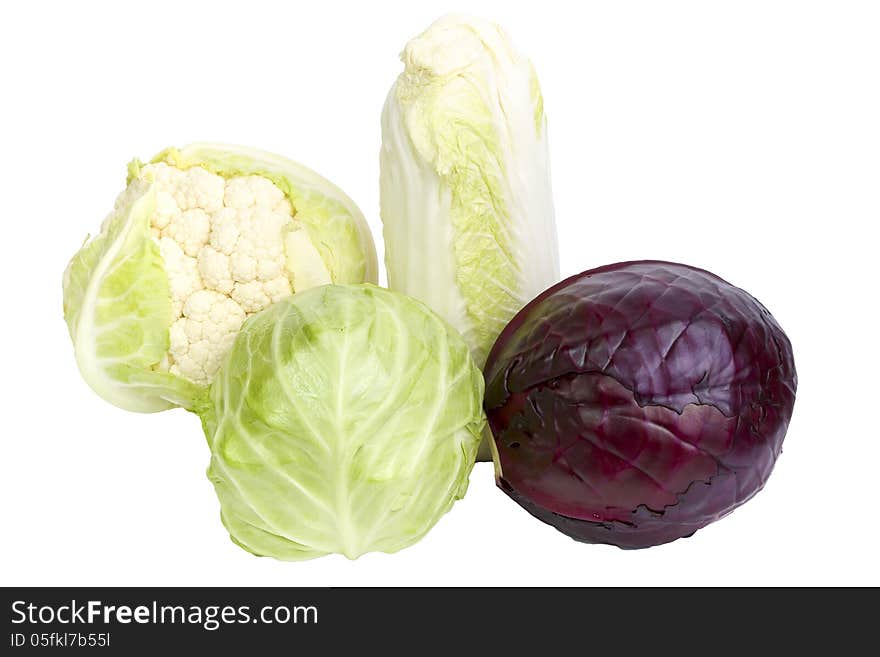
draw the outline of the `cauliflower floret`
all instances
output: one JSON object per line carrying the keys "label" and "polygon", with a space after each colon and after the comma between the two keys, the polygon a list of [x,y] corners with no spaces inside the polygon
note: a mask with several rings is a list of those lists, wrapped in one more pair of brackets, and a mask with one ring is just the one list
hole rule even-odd
{"label": "cauliflower floret", "polygon": [[267,281],[262,284],[263,291],[269,298],[272,304],[292,294],[292,288],[290,282],[286,276],[278,276],[280,277]]}
{"label": "cauliflower floret", "polygon": [[259,207],[264,208],[273,208],[285,199],[284,195],[278,187],[269,180],[260,176],[250,176],[246,178],[254,196],[254,204]]}
{"label": "cauliflower floret", "polygon": [[246,283],[255,280],[257,276],[257,263],[253,255],[254,251],[253,245],[249,239],[241,239],[239,243],[240,249],[235,251],[230,257],[230,270],[233,280],[239,283]]}
{"label": "cauliflower floret", "polygon": [[199,271],[206,287],[225,294],[232,293],[234,283],[230,271],[229,256],[209,245],[202,248],[198,256]]}
{"label": "cauliflower floret", "polygon": [[196,259],[188,256],[184,253],[179,244],[167,236],[159,239],[160,252],[163,258],[169,281],[173,313],[175,317],[181,316],[184,302],[193,294],[204,287],[198,269],[198,263]]}
{"label": "cauliflower floret", "polygon": [[223,202],[226,180],[220,176],[211,173],[200,167],[193,167],[188,169],[178,183],[173,194],[181,210],[199,208],[207,212],[215,212],[223,206]]}
{"label": "cauliflower floret", "polygon": [[252,281],[243,283],[236,283],[230,296],[248,313],[255,313],[266,306],[270,305],[271,301],[269,296],[264,291],[262,283],[257,281]]}
{"label": "cauliflower floret", "polygon": [[256,175],[224,178],[199,167],[182,170],[164,163],[146,165],[142,171],[153,180],[156,193],[156,208],[151,219],[150,233],[159,244],[170,286],[173,316],[169,331],[169,352],[163,368],[198,384],[209,384],[245,318],[292,294],[290,263],[285,241],[293,227],[293,207],[280,189],[268,179]]}
{"label": "cauliflower floret", "polygon": [[195,258],[203,246],[208,243],[211,227],[210,216],[202,209],[194,208],[174,216],[163,231],[163,235],[170,237],[181,246],[185,254]]}
{"label": "cauliflower floret", "polygon": [[165,191],[175,190],[180,184],[185,174],[185,172],[175,167],[169,165],[163,162],[147,165],[144,169],[157,184],[160,190],[167,190]]}
{"label": "cauliflower floret", "polygon": [[226,186],[224,196],[224,203],[226,207],[234,209],[244,209],[252,207],[255,202],[255,195],[247,177],[238,177],[229,180]]}
{"label": "cauliflower floret", "polygon": [[276,213],[269,208],[255,207],[249,218],[252,232],[252,239],[256,247],[274,252],[282,252],[282,245],[277,239],[280,230],[291,221],[290,215],[284,215]]}
{"label": "cauliflower floret", "polygon": [[160,230],[164,229],[174,218],[180,215],[180,209],[171,193],[161,190],[156,193],[156,209],[151,221],[152,226]]}
{"label": "cauliflower floret", "polygon": [[170,344],[169,353],[173,363],[170,371],[202,385],[208,384],[218,369],[226,348],[231,344],[230,339],[234,337],[246,317],[244,310],[234,301],[227,296],[211,290],[201,290],[192,294],[187,300],[183,308],[183,316],[172,324],[170,331]]}
{"label": "cauliflower floret", "polygon": [[240,225],[243,221],[243,216],[240,216],[239,212],[232,208],[224,208],[213,215],[212,222],[212,229],[210,237],[210,243],[213,248],[227,255],[231,255],[236,249],[239,237],[241,233]]}

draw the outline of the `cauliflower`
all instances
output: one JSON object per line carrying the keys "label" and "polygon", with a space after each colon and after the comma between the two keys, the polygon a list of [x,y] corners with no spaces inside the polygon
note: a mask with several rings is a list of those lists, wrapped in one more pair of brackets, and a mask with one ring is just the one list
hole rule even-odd
{"label": "cauliflower", "polygon": [[275,155],[246,148],[196,144],[180,150],[170,148],[145,165],[135,160],[129,168],[129,182],[97,236],[85,242],[64,273],[64,310],[80,370],[91,386],[108,401],[129,410],[152,412],[179,405],[190,408],[199,403],[246,318],[295,292],[326,283],[376,282],[376,253],[362,214],[343,192],[307,168]]}
{"label": "cauliflower", "polygon": [[[209,384],[245,318],[293,293],[285,248],[285,235],[296,225],[290,202],[273,182],[258,175],[223,177],[197,166],[183,171],[162,161],[142,167],[141,176],[153,182],[157,208],[150,218],[150,232],[160,249],[169,279],[172,309],[168,358],[162,363],[170,372],[202,385]],[[311,243],[296,240],[297,251],[292,257],[304,252],[321,283],[332,282],[329,273]]]}

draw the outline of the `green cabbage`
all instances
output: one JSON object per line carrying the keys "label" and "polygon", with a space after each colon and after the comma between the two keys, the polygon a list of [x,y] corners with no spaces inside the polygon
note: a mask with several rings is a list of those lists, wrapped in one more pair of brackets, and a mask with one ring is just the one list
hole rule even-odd
{"label": "green cabbage", "polygon": [[408,297],[370,285],[326,285],[287,298],[246,320],[211,387],[209,396],[199,410],[212,455],[208,475],[219,497],[223,522],[235,542],[253,554],[297,561],[337,552],[353,559],[368,551],[394,552],[419,540],[465,492],[485,421],[482,409],[483,379],[460,335],[424,305]]}

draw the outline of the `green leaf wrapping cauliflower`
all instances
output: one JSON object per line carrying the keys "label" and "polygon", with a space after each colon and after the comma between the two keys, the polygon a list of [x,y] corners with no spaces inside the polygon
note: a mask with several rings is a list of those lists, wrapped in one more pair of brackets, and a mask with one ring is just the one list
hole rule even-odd
{"label": "green leaf wrapping cauliflower", "polygon": [[136,161],[129,166],[128,184],[98,235],[87,241],[70,262],[63,276],[64,313],[81,373],[92,388],[107,401],[131,411],[154,412],[177,406],[191,408],[213,378],[245,318],[296,292],[329,283],[376,282],[376,253],[362,213],[342,191],[306,167],[276,155],[240,147],[195,143],[183,149],[167,149],[146,165]]}
{"label": "green leaf wrapping cauliflower", "polygon": [[483,378],[461,336],[420,301],[370,285],[328,285],[289,297],[246,320],[214,381],[200,414],[212,455],[208,473],[221,503],[221,517],[233,540],[251,553],[297,561],[337,552],[353,559],[368,551],[394,552],[419,540],[465,492],[485,422],[482,406]]}

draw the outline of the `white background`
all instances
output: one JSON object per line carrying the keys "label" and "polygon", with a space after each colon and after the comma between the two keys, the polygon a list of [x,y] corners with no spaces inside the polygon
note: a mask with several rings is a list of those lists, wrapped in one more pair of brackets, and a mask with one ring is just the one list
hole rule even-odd
{"label": "white background", "polygon": [[801,386],[784,452],[765,490],[734,514],[685,540],[639,552],[579,544],[529,516],[495,488],[490,464],[476,466],[468,495],[419,544],[393,555],[369,554],[354,562],[335,556],[295,564],[254,557],[233,545],[219,521],[218,502],[204,474],[209,454],[197,418],[181,410],[146,416],[119,411],[94,395],[79,376],[61,312],[61,274],[69,258],[110,209],[131,158],[200,139],[260,146],[299,160],[333,180],[355,199],[369,219],[382,257],[378,199],[379,114],[385,95],[402,66],[396,57],[407,40],[455,5],[436,2],[248,2],[5,3],[0,11],[0,253],[2,365],[0,583],[7,585],[413,585],[880,584],[877,554],[880,495],[877,226],[880,215],[880,23],[876,4],[865,2],[466,2],[469,11],[501,23],[537,67],[546,100],[563,275],[619,260],[661,258],[703,266],[751,292],[771,309],[793,342]]}

